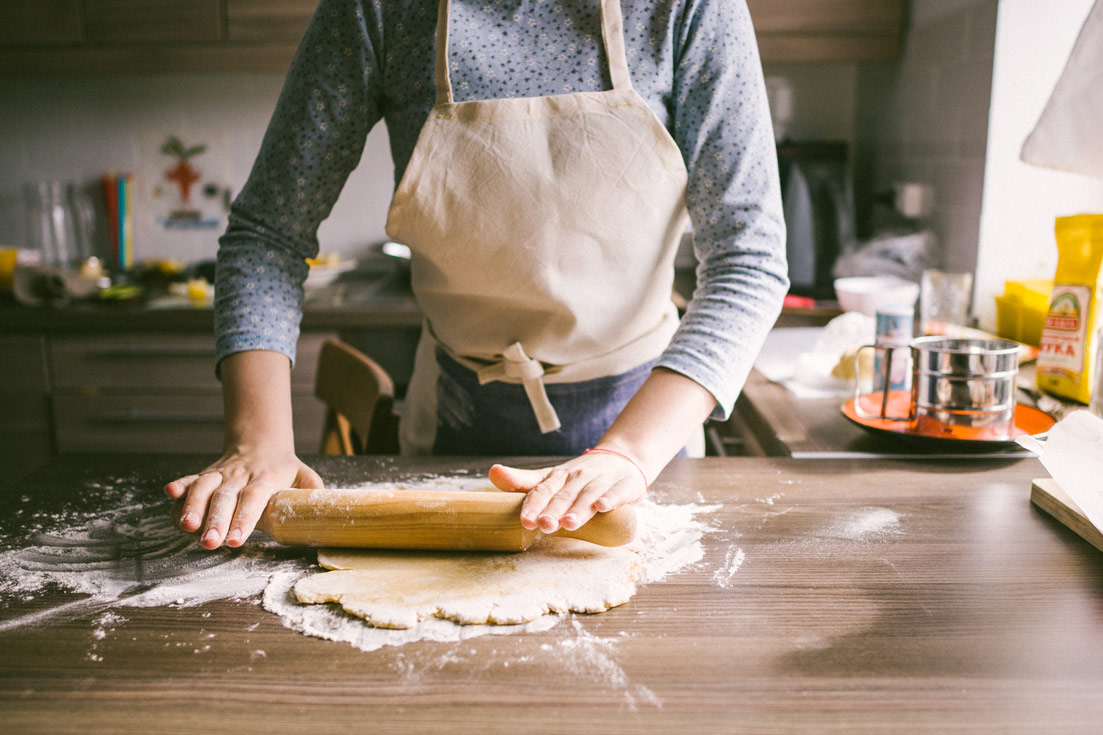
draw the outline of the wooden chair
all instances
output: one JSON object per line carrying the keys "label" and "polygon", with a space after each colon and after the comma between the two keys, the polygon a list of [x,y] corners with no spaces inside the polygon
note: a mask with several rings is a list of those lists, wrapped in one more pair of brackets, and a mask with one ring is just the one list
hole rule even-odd
{"label": "wooden chair", "polygon": [[328,405],[321,450],[323,454],[338,455],[371,454],[398,454],[397,417],[394,412],[394,384],[388,374],[378,364],[356,349],[336,339],[330,339],[323,344],[318,361],[314,395]]}

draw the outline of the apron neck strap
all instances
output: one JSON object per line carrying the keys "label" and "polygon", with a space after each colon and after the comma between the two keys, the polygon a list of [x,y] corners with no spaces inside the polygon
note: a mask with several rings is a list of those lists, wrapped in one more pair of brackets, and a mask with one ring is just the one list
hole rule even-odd
{"label": "apron neck strap", "polygon": [[[603,42],[609,66],[610,79],[614,90],[629,90],[631,86],[624,41],[623,22],[620,0],[601,0],[601,21]],[[435,64],[434,69],[436,89],[436,104],[450,104],[454,102],[448,62],[448,48],[450,0],[439,0],[435,50]]]}

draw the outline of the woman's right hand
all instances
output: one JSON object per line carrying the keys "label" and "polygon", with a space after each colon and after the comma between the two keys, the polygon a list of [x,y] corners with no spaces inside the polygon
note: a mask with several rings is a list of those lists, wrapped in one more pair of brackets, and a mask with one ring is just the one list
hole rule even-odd
{"label": "woman's right hand", "polygon": [[201,545],[208,550],[218,548],[223,542],[230,547],[240,547],[253,531],[271,496],[278,490],[290,487],[323,488],[323,482],[319,475],[292,453],[236,450],[227,453],[200,472],[171,481],[164,488],[166,495],[178,501],[179,511],[177,526],[187,533],[199,532]]}

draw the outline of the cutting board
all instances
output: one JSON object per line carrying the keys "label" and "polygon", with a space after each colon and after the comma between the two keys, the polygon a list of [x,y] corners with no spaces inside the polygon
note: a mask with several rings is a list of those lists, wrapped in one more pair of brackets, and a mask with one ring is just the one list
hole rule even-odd
{"label": "cutting board", "polygon": [[1099,550],[1103,551],[1103,533],[1091,524],[1080,508],[1076,504],[1060,487],[1052,478],[1039,478],[1032,481],[1031,502],[1079,535]]}

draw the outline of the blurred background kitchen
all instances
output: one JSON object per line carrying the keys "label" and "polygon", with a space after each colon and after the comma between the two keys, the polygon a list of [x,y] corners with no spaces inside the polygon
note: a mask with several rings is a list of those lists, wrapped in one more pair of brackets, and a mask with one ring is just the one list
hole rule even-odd
{"label": "blurred background kitchen", "polygon": [[[0,327],[0,445],[11,472],[26,470],[53,453],[134,449],[218,451],[220,403],[208,357],[210,269],[229,199],[243,186],[284,80],[283,74],[316,0],[27,0],[0,4],[0,244],[19,263],[51,265],[41,246],[43,191],[65,199],[75,223],[65,256],[78,278],[30,285],[21,300],[5,294]],[[996,330],[995,298],[1013,279],[1052,279],[1056,262],[1054,217],[1103,208],[1103,180],[1026,165],[1018,156],[1062,70],[1093,0],[748,0],[759,39],[779,144],[794,290],[789,314],[838,314],[832,284],[835,276],[891,273],[916,281],[928,267],[973,274],[970,324]],[[386,130],[379,124],[367,140],[364,156],[319,235],[323,257],[308,303],[296,407],[302,451],[315,452],[320,410],[311,402],[310,339],[335,334],[365,349],[392,373],[401,392],[419,316],[401,291],[402,264],[380,252],[393,181]],[[688,246],[678,264],[693,273]],[[114,308],[87,302],[134,302]]]}

